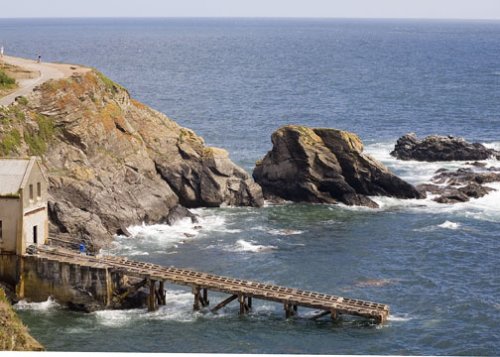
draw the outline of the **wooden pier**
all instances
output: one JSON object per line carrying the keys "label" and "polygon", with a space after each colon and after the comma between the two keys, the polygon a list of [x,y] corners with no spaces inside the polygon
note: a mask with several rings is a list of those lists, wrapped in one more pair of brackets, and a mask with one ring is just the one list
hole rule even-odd
{"label": "wooden pier", "polygon": [[252,309],[253,299],[260,299],[283,304],[286,318],[290,318],[297,314],[298,307],[312,308],[321,311],[312,319],[316,319],[329,315],[333,319],[337,319],[341,314],[358,316],[370,319],[378,323],[384,323],[389,315],[389,305],[308,291],[270,284],[221,276],[189,270],[135,261],[123,257],[107,256],[93,256],[81,255],[71,251],[50,247],[38,249],[37,257],[41,259],[54,260],[95,267],[99,267],[121,271],[126,275],[141,278],[140,287],[146,286],[149,288],[148,311],[155,311],[159,306],[167,303],[165,296],[165,282],[178,285],[191,286],[193,295],[193,310],[208,309],[210,302],[208,296],[208,291],[213,291],[228,294],[227,298],[213,307],[210,311],[215,312],[237,299],[240,307],[239,313],[243,315],[249,313]]}

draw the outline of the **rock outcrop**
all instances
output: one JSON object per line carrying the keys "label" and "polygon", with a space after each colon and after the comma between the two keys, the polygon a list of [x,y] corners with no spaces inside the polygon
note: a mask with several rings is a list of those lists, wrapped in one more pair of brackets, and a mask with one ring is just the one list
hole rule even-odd
{"label": "rock outcrop", "polygon": [[367,196],[379,195],[403,198],[419,198],[423,196],[413,186],[394,175],[381,163],[363,153],[363,144],[357,135],[344,131],[332,129],[314,129],[301,126],[284,126],[272,134],[273,147],[256,166],[253,173],[254,180],[261,185],[266,198],[271,199],[277,197],[282,199],[301,202],[334,203],[340,202],[350,205],[359,205],[377,208],[377,204]]}
{"label": "rock outcrop", "polygon": [[31,97],[0,110],[0,155],[16,156],[41,155],[49,180],[51,233],[67,233],[76,239],[92,239],[95,246],[99,247],[111,240],[113,234],[125,232],[123,228],[131,224],[164,222],[171,208],[179,204],[191,207],[230,205],[243,206],[259,206],[263,204],[262,192],[246,172],[231,162],[226,151],[205,146],[203,140],[192,131],[182,127],[162,114],[132,99],[126,90],[94,70],[65,79],[48,82],[39,87]]}
{"label": "rock outcrop", "polygon": [[398,139],[394,149],[391,153],[392,156],[402,160],[412,160],[433,162],[434,161],[456,161],[479,160],[484,160],[494,156],[500,159],[500,152],[490,149],[479,143],[469,143],[462,138],[450,136],[441,136],[435,135],[429,136],[420,141],[414,133],[409,133]]}
{"label": "rock outcrop", "polygon": [[[469,201],[472,198],[480,198],[496,190],[483,184],[494,182],[500,182],[500,169],[494,167],[486,168],[480,167],[479,171],[471,168],[461,168],[454,171],[443,169],[438,170],[435,175],[431,180],[432,183],[418,185],[417,188],[421,193],[429,193],[438,196],[432,199],[437,202],[450,204]],[[477,166],[475,162],[471,166]]]}

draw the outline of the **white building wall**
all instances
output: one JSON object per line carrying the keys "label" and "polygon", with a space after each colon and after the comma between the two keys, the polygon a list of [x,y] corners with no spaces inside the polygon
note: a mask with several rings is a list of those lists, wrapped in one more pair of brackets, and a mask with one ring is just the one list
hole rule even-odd
{"label": "white building wall", "polygon": [[23,248],[23,253],[27,246],[34,244],[34,231],[33,227],[37,226],[37,241],[36,245],[39,246],[45,244],[48,236],[47,225],[48,216],[47,215],[47,210],[45,206],[42,206],[39,211],[37,211],[34,213],[29,213],[34,211],[33,207],[24,214],[23,225],[24,239],[25,245]]}

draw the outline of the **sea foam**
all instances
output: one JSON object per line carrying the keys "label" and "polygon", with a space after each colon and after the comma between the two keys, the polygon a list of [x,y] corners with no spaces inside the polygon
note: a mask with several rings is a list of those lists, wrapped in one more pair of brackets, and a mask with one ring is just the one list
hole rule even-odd
{"label": "sea foam", "polygon": [[235,243],[234,247],[234,251],[241,252],[250,252],[254,253],[263,252],[268,252],[277,249],[277,247],[276,246],[268,245],[261,245],[257,244],[254,242],[250,241],[246,241],[242,239],[240,239]]}
{"label": "sea foam", "polygon": [[[452,204],[439,204],[432,199],[436,196],[428,195],[426,199],[401,199],[379,196],[370,198],[378,204],[380,210],[399,209],[405,209],[417,212],[422,211],[436,213],[449,213],[479,220],[484,220],[496,222],[500,222],[500,182],[495,182],[484,185],[495,190],[481,198],[472,198],[467,202]],[[444,168],[448,170],[457,170],[457,169],[471,166],[462,161],[440,162],[426,162],[398,160],[390,155],[390,151],[394,149],[394,144],[385,142],[367,145],[366,152],[383,163],[403,179],[415,185],[423,183],[429,183],[431,179],[435,174],[438,169]],[[486,168],[499,166],[499,161],[494,158],[481,161],[486,164]],[[485,143],[484,145],[493,149],[500,150],[500,142]],[[454,229],[451,225],[440,228]]]}
{"label": "sea foam", "polygon": [[22,300],[17,303],[13,306],[15,310],[20,310],[43,311],[49,311],[60,307],[60,305],[51,297],[49,297],[46,301],[40,302],[27,302],[26,300]]}
{"label": "sea foam", "polygon": [[445,221],[445,222],[437,226],[439,227],[447,229],[455,230],[459,228],[460,226],[460,224],[455,222],[449,221]]}
{"label": "sea foam", "polygon": [[188,218],[180,220],[171,226],[166,224],[158,224],[148,225],[144,223],[140,225],[132,226],[128,227],[128,231],[131,233],[131,237],[117,236],[114,246],[110,249],[102,250],[102,254],[133,256],[140,256],[149,255],[151,251],[159,252],[170,253],[181,245],[207,236],[209,232],[216,231],[230,233],[237,233],[241,230],[231,230],[226,227],[226,218],[222,215],[215,215],[207,213],[206,210],[201,209],[191,210],[199,216],[199,221],[195,223]]}

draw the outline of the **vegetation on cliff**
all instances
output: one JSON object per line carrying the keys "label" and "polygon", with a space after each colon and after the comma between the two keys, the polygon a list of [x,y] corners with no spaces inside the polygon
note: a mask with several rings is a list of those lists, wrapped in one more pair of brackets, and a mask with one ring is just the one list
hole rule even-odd
{"label": "vegetation on cliff", "polygon": [[29,333],[27,328],[22,323],[12,308],[4,292],[0,287],[0,351],[40,351],[44,350],[43,346],[34,339]]}
{"label": "vegetation on cliff", "polygon": [[49,177],[49,213],[52,233],[66,234],[76,240],[92,240],[97,247],[110,241],[113,234],[123,231],[123,227],[144,222],[156,223],[164,221],[170,209],[179,204],[189,207],[211,207],[223,205],[263,205],[262,192],[246,172],[232,163],[226,150],[206,147],[203,139],[187,128],[183,128],[163,114],[131,98],[127,90],[94,69],[61,80],[45,82],[27,98],[18,98],[15,104],[0,110],[0,155],[14,157],[36,155],[41,157]]}

